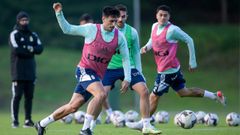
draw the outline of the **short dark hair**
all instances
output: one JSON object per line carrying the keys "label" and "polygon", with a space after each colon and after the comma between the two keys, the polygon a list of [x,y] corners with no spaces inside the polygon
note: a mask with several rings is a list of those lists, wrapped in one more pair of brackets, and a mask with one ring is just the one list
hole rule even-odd
{"label": "short dark hair", "polygon": [[157,14],[159,10],[167,11],[170,15],[171,11],[171,8],[169,6],[165,5],[162,5],[158,6],[158,7],[156,11]]}
{"label": "short dark hair", "polygon": [[93,21],[93,19],[91,15],[87,13],[86,13],[82,14],[82,15],[79,20],[80,21],[84,21],[88,22]]}
{"label": "short dark hair", "polygon": [[120,12],[114,7],[110,6],[105,6],[102,11],[102,15],[107,17],[111,16],[115,17],[119,17],[120,16]]}
{"label": "short dark hair", "polygon": [[124,5],[122,4],[118,4],[114,7],[120,11],[124,11],[128,12],[127,9],[128,8]]}

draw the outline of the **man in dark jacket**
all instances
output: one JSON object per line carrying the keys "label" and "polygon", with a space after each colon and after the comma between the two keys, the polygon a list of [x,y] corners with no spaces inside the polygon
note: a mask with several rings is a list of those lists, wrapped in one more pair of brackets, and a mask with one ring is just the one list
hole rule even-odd
{"label": "man in dark jacket", "polygon": [[29,16],[26,12],[22,11],[17,14],[16,19],[16,25],[14,26],[14,30],[12,31],[10,35],[10,39],[9,43],[11,48],[11,66],[12,88],[12,94],[11,107],[12,123],[12,127],[15,128],[19,127],[19,124],[18,117],[20,101],[23,94],[24,94],[25,99],[24,103],[25,115],[25,121],[23,127],[30,127],[34,126],[34,124],[31,118],[32,106],[33,95],[36,76],[36,64],[34,56],[42,53],[43,49],[41,42],[36,33],[30,31],[29,26]]}

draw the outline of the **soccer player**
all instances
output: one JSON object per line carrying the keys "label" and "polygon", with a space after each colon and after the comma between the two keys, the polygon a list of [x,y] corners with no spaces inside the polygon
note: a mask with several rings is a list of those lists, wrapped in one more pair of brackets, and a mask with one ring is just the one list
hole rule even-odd
{"label": "soccer player", "polygon": [[[94,23],[94,21],[91,15],[87,13],[83,13],[85,14],[82,14],[79,20],[79,23],[80,25],[84,25],[90,23]],[[101,117],[101,113],[97,116],[99,117],[93,118],[95,119],[91,122],[91,126],[89,127],[95,127],[96,124],[101,124],[101,119],[100,121]],[[84,100],[82,100],[82,103],[84,103]],[[92,130],[93,132],[93,129]]]}
{"label": "soccer player", "polygon": [[83,104],[82,100],[87,101],[92,94],[94,96],[89,103],[87,109],[84,122],[80,135],[92,135],[92,132],[90,130],[90,123],[93,119],[94,116],[98,116],[100,110],[102,106],[102,103],[105,99],[107,94],[104,89],[101,81],[102,79],[108,64],[111,59],[112,55],[116,52],[116,48],[119,48],[120,53],[122,57],[124,68],[124,73],[125,77],[122,85],[121,92],[125,93],[126,92],[131,81],[131,73],[129,57],[126,40],[123,34],[115,28],[115,24],[119,15],[119,11],[113,7],[106,6],[103,10],[102,19],[103,23],[101,24],[74,25],[70,25],[65,19],[63,15],[61,3],[54,3],[53,8],[55,11],[58,22],[62,30],[66,34],[73,35],[77,35],[85,37],[85,42],[82,54],[82,57],[77,67],[76,72],[76,76],[78,80],[78,83],[73,94],[71,99],[69,103],[59,108],[47,117],[36,123],[35,127],[39,135],[43,135],[45,132],[45,127],[51,123],[60,119],[69,114],[77,111],[79,107]]}
{"label": "soccer player", "polygon": [[[188,47],[189,53],[189,71],[192,72],[197,68],[197,65],[195,55],[194,44],[192,38],[182,30],[178,27],[169,22],[170,16],[170,9],[167,5],[162,5],[157,8],[156,15],[157,22],[152,25],[151,37],[145,46],[141,48],[141,54],[145,53],[150,50],[153,49],[154,56],[157,67],[157,71],[158,73],[155,81],[153,90],[149,96],[150,106],[150,115],[153,115],[157,108],[159,99],[163,94],[168,92],[169,87],[173,88],[177,93],[181,97],[204,97],[209,98],[213,100],[216,100],[225,105],[225,98],[220,90],[215,93],[199,88],[187,88],[185,85],[185,81],[182,73],[180,67],[180,63],[176,56],[178,44],[177,42],[180,40],[186,43]],[[142,121],[133,123],[127,125],[128,127],[138,129],[142,128]]]}
{"label": "soccer player", "polygon": [[[115,7],[119,10],[120,14],[120,15],[116,24],[116,26],[125,36],[127,40],[128,44],[129,53],[131,66],[132,67],[131,72],[131,76],[132,80],[130,84],[131,88],[132,89],[138,93],[140,97],[140,110],[142,118],[143,123],[143,127],[142,132],[144,134],[160,134],[161,132],[162,131],[156,129],[150,124],[149,105],[149,99],[148,101],[149,96],[148,89],[146,85],[144,77],[142,73],[140,54],[139,41],[138,33],[137,33],[136,29],[135,29],[126,23],[127,17],[128,17],[127,13],[127,9],[125,5],[120,4],[116,6]],[[104,89],[109,92],[113,87],[114,89],[114,85],[117,80],[123,80],[124,78],[124,73],[123,68],[124,66],[122,62],[122,57],[119,52],[119,50],[117,50],[116,54],[114,54],[109,64],[103,80]],[[109,104],[106,97],[106,101],[104,104],[105,109],[107,110],[107,114],[110,115],[111,111],[110,105]]]}

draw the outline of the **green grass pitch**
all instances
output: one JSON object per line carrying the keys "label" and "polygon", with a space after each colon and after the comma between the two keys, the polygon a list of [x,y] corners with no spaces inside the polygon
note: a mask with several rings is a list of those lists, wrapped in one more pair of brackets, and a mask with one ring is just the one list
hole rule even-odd
{"label": "green grass pitch", "polygon": [[[200,124],[201,125],[196,125],[191,129],[183,129],[174,125],[173,122],[174,113],[170,113],[170,120],[168,124],[155,124],[156,127],[162,130],[162,135],[228,135],[239,135],[240,133],[240,127],[230,127],[226,125],[225,120],[225,115],[219,115],[220,121],[219,120],[219,125],[215,127],[208,127],[204,125]],[[37,133],[34,128],[22,128],[22,123],[20,123],[20,127],[15,129],[11,129],[10,114],[8,113],[0,113],[0,134],[3,135],[37,135]],[[48,126],[46,135],[78,135],[82,125],[73,123],[71,124],[65,124],[58,122],[56,122]],[[121,128],[116,128],[111,124],[105,125],[107,124],[99,124],[101,125],[97,125],[95,130],[94,135],[141,135],[142,133],[136,130],[133,130],[125,127]],[[46,116],[46,114],[34,114],[33,118],[34,120],[38,120]],[[20,119],[22,119],[23,115],[20,115]],[[20,121],[21,122],[24,120]]]}

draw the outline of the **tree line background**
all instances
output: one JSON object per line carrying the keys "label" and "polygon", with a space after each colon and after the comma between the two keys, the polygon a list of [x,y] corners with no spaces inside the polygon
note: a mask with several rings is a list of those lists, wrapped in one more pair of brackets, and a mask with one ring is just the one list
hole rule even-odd
{"label": "tree line background", "polygon": [[[156,21],[155,16],[155,11],[158,6],[162,4],[169,5],[172,9],[171,18],[171,22],[180,26],[192,24],[231,24],[238,25],[240,16],[239,15],[240,10],[239,6],[240,4],[238,0],[197,0],[199,1],[191,0],[182,0],[178,1],[174,0],[140,0],[141,12],[141,28]],[[0,21],[0,46],[6,45],[8,41],[9,34],[15,24],[16,20],[16,14],[22,10],[26,11],[30,14],[31,20],[30,25],[32,30],[38,32],[39,35],[42,41],[45,46],[58,46],[70,48],[79,48],[79,38],[69,38],[72,40],[66,40],[66,36],[63,35],[57,23],[54,12],[52,8],[52,4],[58,1],[48,0],[0,0],[0,14],[1,12]],[[63,5],[63,9],[65,16],[70,23],[74,24],[78,24],[79,17],[84,13],[90,13],[94,19],[96,23],[101,23],[101,12],[102,8],[106,5],[113,5],[121,3],[127,5],[129,12],[129,16],[128,23],[132,25],[133,23],[133,0],[88,0],[90,1],[82,0],[59,0]]]}

